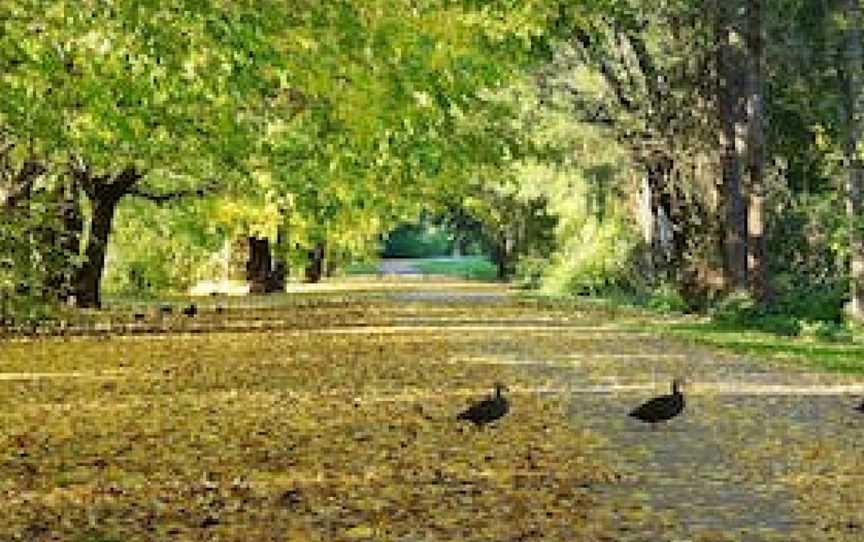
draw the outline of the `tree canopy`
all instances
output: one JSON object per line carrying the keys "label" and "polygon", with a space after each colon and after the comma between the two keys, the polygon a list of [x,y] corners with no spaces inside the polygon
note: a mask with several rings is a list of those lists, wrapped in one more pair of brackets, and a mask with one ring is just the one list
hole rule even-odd
{"label": "tree canopy", "polygon": [[502,277],[526,272],[548,285],[579,292],[619,288],[633,293],[672,286],[690,307],[703,307],[733,291],[748,291],[758,307],[791,307],[804,289],[839,309],[847,296],[858,301],[864,257],[858,226],[861,169],[858,157],[860,17],[858,3],[805,0],[742,0],[734,2],[550,1],[357,0],[224,2],[1,1],[0,15],[0,149],[3,179],[0,190],[6,221],[0,234],[8,254],[1,267],[3,296],[74,299],[80,304],[97,306],[105,267],[138,273],[147,252],[163,254],[162,263],[192,269],[220,247],[246,238],[268,254],[261,262],[263,277],[277,266],[320,279],[322,265],[374,253],[382,236],[399,224],[427,216],[480,231]]}

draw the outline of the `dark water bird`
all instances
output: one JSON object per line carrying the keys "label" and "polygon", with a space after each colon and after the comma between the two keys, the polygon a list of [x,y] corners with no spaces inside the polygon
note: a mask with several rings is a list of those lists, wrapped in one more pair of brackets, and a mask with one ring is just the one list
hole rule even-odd
{"label": "dark water bird", "polygon": [[478,427],[485,425],[501,418],[509,412],[509,402],[500,392],[508,390],[502,383],[496,383],[494,396],[485,399],[474,404],[457,416],[457,420],[466,420],[472,422]]}
{"label": "dark water bird", "polygon": [[679,378],[675,378],[672,383],[672,394],[656,397],[646,402],[632,410],[628,415],[644,422],[654,424],[658,422],[666,421],[678,415],[683,411],[685,404],[684,396],[680,389],[684,384],[684,380]]}
{"label": "dark water bird", "polygon": [[198,311],[196,304],[193,303],[186,307],[182,310],[183,314],[187,316],[188,317],[194,317],[197,315]]}

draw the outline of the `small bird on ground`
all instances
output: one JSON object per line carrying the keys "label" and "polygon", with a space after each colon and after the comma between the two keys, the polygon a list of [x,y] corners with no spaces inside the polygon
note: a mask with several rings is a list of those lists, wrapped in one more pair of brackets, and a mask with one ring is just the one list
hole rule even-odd
{"label": "small bird on ground", "polygon": [[182,310],[183,314],[187,316],[188,317],[194,317],[196,316],[198,311],[197,306],[193,303],[186,307]]}
{"label": "small bird on ground", "polygon": [[646,423],[655,424],[662,421],[666,421],[676,416],[681,413],[685,405],[685,400],[680,388],[685,384],[684,380],[680,378],[675,378],[672,382],[672,394],[656,397],[646,402],[632,410],[628,415]]}
{"label": "small bird on ground", "polygon": [[508,389],[500,382],[494,385],[495,392],[494,396],[483,400],[474,404],[457,416],[457,420],[466,420],[474,423],[476,427],[481,427],[485,425],[501,418],[509,412],[509,401],[500,393]]}

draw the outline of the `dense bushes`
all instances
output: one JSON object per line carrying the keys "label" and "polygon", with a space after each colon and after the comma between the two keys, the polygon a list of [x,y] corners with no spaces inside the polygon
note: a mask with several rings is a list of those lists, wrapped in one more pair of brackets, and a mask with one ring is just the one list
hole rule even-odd
{"label": "dense bushes", "polygon": [[612,291],[635,291],[639,286],[638,275],[633,264],[633,257],[639,242],[633,229],[622,217],[612,216],[601,222],[592,218],[585,221],[569,235],[566,236],[544,277],[544,286],[549,290],[584,295],[596,294]]}
{"label": "dense bushes", "polygon": [[59,302],[61,292],[65,291],[71,280],[79,255],[68,252],[58,210],[57,193],[41,185],[26,203],[13,207],[4,206],[0,199],[0,321],[7,323],[29,322],[45,318]]}

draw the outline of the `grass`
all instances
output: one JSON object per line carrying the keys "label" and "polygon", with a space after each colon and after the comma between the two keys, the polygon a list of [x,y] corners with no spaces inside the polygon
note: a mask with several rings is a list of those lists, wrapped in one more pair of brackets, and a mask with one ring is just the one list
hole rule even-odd
{"label": "grass", "polygon": [[523,294],[526,299],[534,299],[544,306],[562,308],[574,311],[588,311],[598,314],[604,314],[617,325],[635,331],[646,331],[713,348],[769,361],[820,370],[853,374],[864,374],[864,345],[857,333],[827,334],[816,333],[791,334],[782,326],[770,326],[757,322],[734,323],[713,321],[708,317],[654,309],[641,304],[635,304],[622,297],[565,297],[532,293]]}
{"label": "grass", "polygon": [[348,264],[341,270],[347,275],[373,275],[379,273],[379,265],[374,262],[357,262]]}
{"label": "grass", "polygon": [[718,324],[708,321],[703,322],[650,323],[646,328],[677,338],[743,355],[779,362],[790,363],[827,371],[855,374],[864,374],[864,343],[837,343],[832,340],[812,337],[793,337],[762,331],[755,331],[742,326],[738,327]]}
{"label": "grass", "polygon": [[452,259],[432,259],[418,262],[416,265],[423,273],[455,276],[474,280],[491,281],[497,279],[497,269],[495,265],[485,257],[475,256]]}

